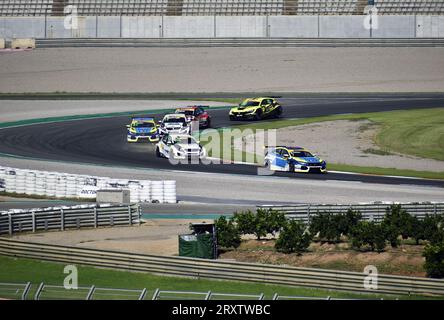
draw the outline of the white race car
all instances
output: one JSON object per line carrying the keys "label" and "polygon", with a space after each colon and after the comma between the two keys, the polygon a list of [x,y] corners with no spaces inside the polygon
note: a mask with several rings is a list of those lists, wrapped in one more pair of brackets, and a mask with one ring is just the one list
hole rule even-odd
{"label": "white race car", "polygon": [[189,122],[184,114],[166,114],[160,124],[159,131],[160,135],[170,134],[174,133],[183,134],[190,134],[191,132],[191,127]]}
{"label": "white race car", "polygon": [[203,159],[206,155],[206,151],[193,136],[186,134],[165,134],[162,138],[156,145],[156,156],[171,159]]}

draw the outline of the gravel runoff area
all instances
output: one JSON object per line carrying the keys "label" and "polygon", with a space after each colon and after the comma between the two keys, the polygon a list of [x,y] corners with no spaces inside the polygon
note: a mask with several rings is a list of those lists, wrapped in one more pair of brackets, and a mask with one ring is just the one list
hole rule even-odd
{"label": "gravel runoff area", "polygon": [[279,92],[441,92],[444,87],[444,48],[366,48],[261,48],[69,48],[37,49],[33,51],[0,54],[0,92],[53,92],[57,91],[76,92],[262,92],[266,91]]}
{"label": "gravel runoff area", "polygon": [[24,120],[38,118],[96,114],[99,113],[107,113],[133,111],[139,111],[161,109],[167,109],[190,105],[226,106],[226,102],[195,101],[163,100],[0,100],[0,122]]}
{"label": "gravel runoff area", "polygon": [[[421,158],[404,154],[386,153],[377,146],[373,140],[379,129],[378,125],[366,120],[359,121],[337,120],[289,127],[278,129],[276,139],[277,145],[286,145],[303,146],[319,156],[328,162],[338,164],[344,164],[360,166],[405,169],[421,171],[425,171],[444,172],[444,161]],[[266,145],[261,136],[249,135],[241,139],[237,139],[234,146],[239,149],[243,147],[246,152],[254,152],[255,143],[259,145]]]}

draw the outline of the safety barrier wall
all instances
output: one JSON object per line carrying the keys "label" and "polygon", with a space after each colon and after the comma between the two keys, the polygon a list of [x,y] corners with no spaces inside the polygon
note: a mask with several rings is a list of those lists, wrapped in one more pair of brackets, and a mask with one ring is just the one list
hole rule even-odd
{"label": "safety barrier wall", "polygon": [[65,29],[64,24],[65,17],[0,17],[0,38],[119,38],[267,38],[371,38],[438,38],[444,36],[444,16],[390,16],[386,15],[378,17],[378,28],[374,25],[371,30],[364,27],[365,16],[324,16],[319,16],[145,16],[141,17],[133,16],[96,16],[78,17],[78,29]]}
{"label": "safety barrier wall", "polygon": [[[364,220],[379,221],[383,219],[387,208],[389,208],[392,203],[363,203],[361,204],[346,205],[340,204],[317,204],[283,205],[268,205],[258,206],[258,208],[271,209],[282,212],[284,212],[287,217],[308,223],[312,217],[318,213],[323,213],[327,212],[335,214],[345,213],[350,209],[360,211]],[[421,219],[428,215],[444,214],[444,203],[399,203],[403,209],[404,209],[409,213],[416,216]]]}
{"label": "safety barrier wall", "polygon": [[0,255],[28,258],[116,269],[146,272],[163,275],[170,275],[210,279],[255,282],[267,284],[283,284],[289,286],[307,287],[360,292],[418,295],[427,294],[444,296],[444,280],[378,274],[378,287],[364,285],[367,274],[363,273],[333,270],[291,267],[274,265],[208,260],[193,258],[158,256],[83,248],[62,246],[38,243],[24,242],[6,238],[0,238]]}
{"label": "safety barrier wall", "polygon": [[77,175],[64,173],[17,169],[4,167],[0,167],[0,191],[12,193],[60,198],[88,198],[95,199],[97,190],[130,190],[130,199],[132,203],[143,202],[173,203],[177,203],[176,190],[176,181],[156,181],[142,180],[114,179],[107,177],[102,177],[82,175]]}
{"label": "safety barrier wall", "polygon": [[92,204],[94,205],[63,206],[57,207],[26,209],[16,209],[0,212],[0,234],[7,234],[11,235],[22,232],[32,232],[53,230],[78,229],[87,227],[92,228],[120,225],[130,225],[140,223],[141,211],[138,205],[117,206],[108,204],[100,205]]}

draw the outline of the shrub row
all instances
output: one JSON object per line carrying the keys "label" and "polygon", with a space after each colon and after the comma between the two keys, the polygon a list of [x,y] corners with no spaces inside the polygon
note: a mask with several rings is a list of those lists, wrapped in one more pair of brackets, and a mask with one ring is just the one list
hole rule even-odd
{"label": "shrub row", "polygon": [[400,238],[405,239],[412,238],[418,245],[421,240],[428,242],[423,254],[426,259],[425,268],[430,277],[444,277],[444,217],[440,215],[426,216],[421,220],[411,215],[399,205],[394,205],[387,208],[384,218],[381,222],[371,221],[363,221],[361,213],[350,209],[345,214],[319,213],[314,216],[308,225],[299,221],[286,219],[284,213],[266,209],[258,209],[256,213],[249,211],[235,213],[233,219],[228,220],[224,217],[219,218],[216,222],[219,246],[225,248],[237,248],[241,242],[241,235],[253,235],[259,240],[269,234],[275,235],[280,234],[275,243],[275,249],[280,252],[300,254],[306,250],[314,238],[322,242],[335,243],[346,237],[355,250],[367,250],[383,252],[388,242],[392,247],[397,247],[400,243]]}

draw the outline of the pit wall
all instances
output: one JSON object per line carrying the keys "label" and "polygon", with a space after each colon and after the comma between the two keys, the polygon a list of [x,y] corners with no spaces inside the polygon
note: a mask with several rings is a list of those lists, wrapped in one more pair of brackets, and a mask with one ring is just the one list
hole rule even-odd
{"label": "pit wall", "polygon": [[378,17],[378,29],[374,25],[371,30],[364,28],[364,22],[365,16],[164,16],[149,16],[139,17],[119,16],[115,17],[91,16],[78,18],[78,29],[65,29],[64,24],[65,17],[0,17],[0,38],[10,39],[15,38],[244,38],[369,38],[444,38],[444,16],[391,16],[385,15]]}

